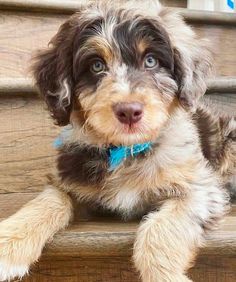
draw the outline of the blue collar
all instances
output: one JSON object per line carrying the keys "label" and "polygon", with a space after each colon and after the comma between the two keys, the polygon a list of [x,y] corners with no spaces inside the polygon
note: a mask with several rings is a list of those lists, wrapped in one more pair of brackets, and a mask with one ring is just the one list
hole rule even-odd
{"label": "blue collar", "polygon": [[[129,157],[134,157],[140,154],[140,153],[144,153],[150,150],[152,145],[151,141],[146,143],[140,144],[135,144],[131,146],[122,146],[116,147],[114,146],[107,149],[108,153],[109,165],[109,171],[113,171],[114,170],[123,162]],[[58,149],[66,143],[70,138],[70,137],[72,130],[72,126],[66,126],[61,132],[59,136],[54,140],[54,144],[53,144],[56,149]]]}
{"label": "blue collar", "polygon": [[131,146],[127,146],[113,147],[109,148],[109,171],[112,171],[116,169],[122,162],[126,160],[127,157],[134,157],[141,153],[144,153],[150,150],[151,148],[152,143],[150,142],[146,142],[148,143],[139,144],[135,144]]}

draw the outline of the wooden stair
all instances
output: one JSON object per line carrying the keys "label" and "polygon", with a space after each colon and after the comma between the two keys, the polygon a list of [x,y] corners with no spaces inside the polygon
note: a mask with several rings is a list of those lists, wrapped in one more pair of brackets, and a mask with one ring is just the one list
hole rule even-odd
{"label": "wooden stair", "polygon": [[[56,235],[53,241],[48,244],[39,263],[32,268],[30,277],[23,279],[23,281],[57,281],[61,282],[68,281],[84,281],[89,282],[102,281],[106,282],[115,281],[124,282],[139,281],[138,276],[132,266],[131,262],[132,248],[138,223],[133,221],[129,222],[122,222],[109,216],[96,216],[89,214],[84,210],[84,215],[76,216],[73,223],[67,229],[60,232]],[[199,282],[212,281],[233,282],[236,278],[235,262],[236,254],[236,206],[232,206],[231,212],[225,219],[220,229],[210,234],[207,238],[206,246],[201,250],[195,267],[191,270],[190,275],[194,280]],[[3,194],[0,198],[0,219],[7,217],[19,209],[22,205],[35,197],[38,193],[11,193],[9,194]]]}
{"label": "wooden stair", "polygon": [[[44,104],[38,96],[27,71],[32,54],[38,49],[45,47],[60,25],[69,15],[77,9],[81,1],[75,0],[62,1],[58,0],[1,0],[0,9],[0,136],[0,219],[6,218],[39,193],[46,181],[45,176],[53,165],[56,153],[52,146],[53,141],[60,129],[54,126],[46,110]],[[117,282],[138,282],[139,278],[132,265],[131,260],[132,246],[138,222],[123,222],[106,216],[96,217],[87,213],[83,216],[76,216],[74,223],[67,229],[58,233],[53,241],[46,247],[40,262],[33,267],[30,276],[21,281],[28,282]],[[236,108],[236,14],[225,14],[186,10],[186,1],[165,0],[168,5],[180,8],[183,15],[199,34],[208,38],[216,48],[215,62],[216,66],[216,78],[208,82],[209,88],[205,99],[209,99],[223,111],[235,114]],[[227,216],[220,229],[207,237],[206,247],[202,249],[196,265],[189,273],[195,282],[236,282],[236,207],[233,206],[231,213]]]}

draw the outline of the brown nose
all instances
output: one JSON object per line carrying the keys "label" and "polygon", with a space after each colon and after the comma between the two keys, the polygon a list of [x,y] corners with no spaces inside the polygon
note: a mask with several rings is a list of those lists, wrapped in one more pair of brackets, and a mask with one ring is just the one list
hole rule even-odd
{"label": "brown nose", "polygon": [[137,102],[134,102],[130,103],[118,103],[113,106],[113,110],[117,118],[121,123],[128,124],[132,124],[136,123],[142,118],[143,114],[143,106],[141,103]]}

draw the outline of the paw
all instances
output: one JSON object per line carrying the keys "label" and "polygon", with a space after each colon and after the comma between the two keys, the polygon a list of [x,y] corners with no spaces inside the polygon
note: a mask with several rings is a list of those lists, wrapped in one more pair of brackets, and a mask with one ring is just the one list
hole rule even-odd
{"label": "paw", "polygon": [[36,261],[37,261],[41,253],[42,246],[38,237],[33,237],[34,231],[28,232],[25,226],[18,224],[17,226],[17,222],[13,222],[7,220],[0,223],[0,281],[9,281],[15,278],[21,278],[28,273],[31,265]]}
{"label": "paw", "polygon": [[12,265],[5,263],[7,262],[1,262],[0,260],[0,281],[9,281],[12,279],[17,278],[21,278],[25,275],[28,274],[29,268],[27,265]]}

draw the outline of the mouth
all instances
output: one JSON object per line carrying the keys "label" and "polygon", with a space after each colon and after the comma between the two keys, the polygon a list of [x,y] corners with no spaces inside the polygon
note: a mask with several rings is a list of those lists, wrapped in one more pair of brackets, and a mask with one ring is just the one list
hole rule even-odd
{"label": "mouth", "polygon": [[123,125],[122,128],[123,133],[130,135],[135,134],[136,134],[140,133],[141,129],[139,124],[135,123],[136,124],[131,123],[129,124]]}

